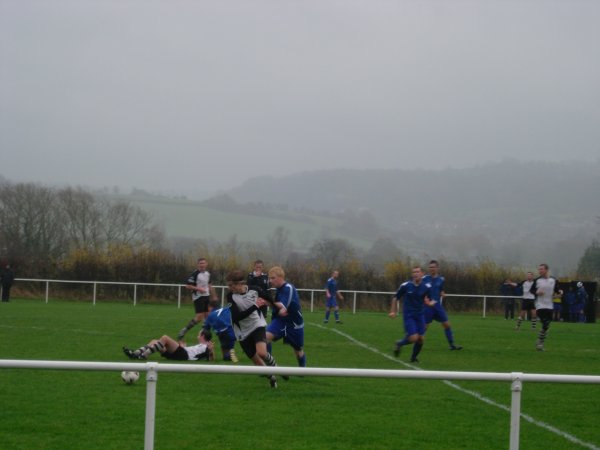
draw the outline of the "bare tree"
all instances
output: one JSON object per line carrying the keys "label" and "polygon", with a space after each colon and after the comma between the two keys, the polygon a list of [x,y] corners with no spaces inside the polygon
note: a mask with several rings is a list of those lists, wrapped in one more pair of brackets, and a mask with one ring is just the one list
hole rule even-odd
{"label": "bare tree", "polygon": [[102,215],[94,196],[88,192],[81,189],[66,188],[58,192],[57,201],[63,214],[65,231],[70,244],[71,248],[95,250],[99,250],[103,246],[102,237]]}

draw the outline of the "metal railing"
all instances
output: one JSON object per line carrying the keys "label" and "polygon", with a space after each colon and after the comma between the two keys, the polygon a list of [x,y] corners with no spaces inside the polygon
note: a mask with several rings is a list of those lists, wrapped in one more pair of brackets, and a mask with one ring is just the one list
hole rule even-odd
{"label": "metal railing", "polygon": [[[135,306],[138,301],[138,294],[137,290],[138,286],[167,287],[177,289],[177,307],[181,309],[182,297],[182,288],[186,288],[184,284],[148,283],[101,281],[52,280],[46,279],[17,278],[15,281],[28,282],[36,282],[45,283],[45,302],[49,303],[50,283],[65,284],[87,284],[93,286],[92,303],[96,306],[97,298],[97,289],[99,285],[121,285],[133,287],[133,305]],[[445,294],[445,297],[451,298],[454,297],[459,298],[482,299],[482,317],[486,319],[487,307],[487,300],[494,298],[502,299],[519,298],[512,296],[490,295],[462,294]],[[397,292],[381,291],[363,291],[341,290],[338,292],[350,295],[352,298],[352,313],[356,315],[358,295],[379,295],[392,296]],[[313,312],[315,305],[315,294],[321,294],[325,293],[325,289],[316,289],[298,288],[298,292],[304,292],[310,294],[310,311]],[[227,291],[227,286],[220,286],[213,286],[220,293],[221,305],[225,305],[225,299]]]}
{"label": "metal railing", "polygon": [[518,450],[520,439],[521,397],[524,382],[595,384],[600,384],[600,376],[575,375],[532,374],[518,372],[504,373],[396,370],[367,369],[275,367],[212,365],[191,365],[167,364],[155,362],[138,363],[83,362],[67,361],[12,360],[0,360],[0,369],[30,369],[104,371],[131,371],[146,372],[146,402],[144,444],[144,450],[152,450],[154,446],[156,403],[156,391],[159,372],[201,373],[224,374],[310,376],[339,377],[388,378],[413,379],[495,381],[511,383],[511,394],[509,446],[510,450]]}

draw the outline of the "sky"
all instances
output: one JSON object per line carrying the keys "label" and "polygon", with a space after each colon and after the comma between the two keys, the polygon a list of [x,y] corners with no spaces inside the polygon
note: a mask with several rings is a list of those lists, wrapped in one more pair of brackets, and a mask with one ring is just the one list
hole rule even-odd
{"label": "sky", "polygon": [[526,161],[598,161],[600,149],[600,2],[593,0],[187,0],[0,0],[0,174],[11,181],[70,186],[137,188],[155,192],[199,195],[237,186],[247,179],[262,175],[282,176],[306,171],[332,169],[437,169],[470,167],[511,158]]}

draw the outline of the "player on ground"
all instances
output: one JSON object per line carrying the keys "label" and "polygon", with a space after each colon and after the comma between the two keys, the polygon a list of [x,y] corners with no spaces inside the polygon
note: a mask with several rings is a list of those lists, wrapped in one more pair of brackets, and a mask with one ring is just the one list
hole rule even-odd
{"label": "player on ground", "polygon": [[123,352],[131,359],[138,359],[145,360],[152,354],[159,351],[163,357],[172,360],[194,360],[205,360],[214,361],[214,345],[211,340],[212,336],[211,332],[203,329],[198,333],[198,345],[186,346],[185,342],[179,342],[164,334],[160,339],[153,339],[147,344],[135,350],[131,350],[127,347],[123,347]]}
{"label": "player on ground", "polygon": [[410,343],[414,344],[410,362],[419,362],[417,357],[423,347],[425,330],[425,325],[424,308],[433,305],[434,301],[430,300],[430,294],[431,284],[423,282],[423,269],[419,266],[414,266],[411,272],[412,279],[401,284],[396,294],[392,299],[389,316],[394,319],[397,315],[397,305],[399,300],[403,297],[403,311],[404,327],[406,335],[403,339],[397,341],[395,347],[394,354],[397,358],[400,355],[401,347]]}
{"label": "player on ground", "polygon": [[324,321],[326,325],[329,321],[330,313],[333,308],[335,320],[337,324],[342,324],[339,317],[339,307],[337,303],[337,299],[343,300],[343,296],[338,290],[337,279],[339,275],[339,270],[334,270],[331,275],[326,284],[326,309]]}
{"label": "player on ground", "polygon": [[531,314],[531,327],[534,331],[536,328],[537,318],[535,306],[535,295],[530,291],[534,281],[534,277],[532,272],[527,272],[526,279],[517,285],[522,289],[522,295],[521,308],[516,325],[515,330],[519,332],[520,327],[528,312]]}
{"label": "player on ground", "polygon": [[422,282],[431,285],[430,292],[430,299],[435,302],[425,308],[424,312],[425,316],[426,331],[434,320],[440,322],[444,330],[445,335],[449,345],[450,350],[461,350],[463,347],[454,343],[454,338],[452,329],[446,312],[442,304],[443,298],[445,296],[444,287],[445,278],[439,274],[439,264],[437,260],[431,260],[428,265],[429,274],[424,276]]}
{"label": "player on ground", "polygon": [[186,279],[185,283],[188,290],[192,291],[192,296],[195,312],[194,318],[190,320],[186,326],[180,330],[177,336],[177,340],[182,340],[186,333],[197,324],[205,320],[208,314],[211,295],[215,305],[218,301],[215,290],[212,286],[210,278],[210,273],[207,269],[208,265],[206,258],[199,258],[197,262],[197,269]]}
{"label": "player on ground", "polygon": [[562,295],[562,291],[558,287],[558,281],[549,275],[549,268],[547,264],[540,264],[538,268],[539,277],[534,280],[530,290],[535,296],[535,305],[538,318],[542,323],[542,327],[539,333],[536,343],[536,350],[540,351],[544,351],[544,345],[553,316],[553,295],[556,293]]}
{"label": "player on ground", "polygon": [[290,283],[285,280],[285,273],[281,267],[275,266],[269,270],[269,279],[270,285],[276,288],[275,305],[282,305],[280,309],[274,307],[272,315],[273,319],[267,328],[267,338],[269,342],[273,342],[283,338],[283,342],[292,346],[299,366],[306,367],[306,356],[303,349],[304,343],[304,324],[299,297],[296,288]]}

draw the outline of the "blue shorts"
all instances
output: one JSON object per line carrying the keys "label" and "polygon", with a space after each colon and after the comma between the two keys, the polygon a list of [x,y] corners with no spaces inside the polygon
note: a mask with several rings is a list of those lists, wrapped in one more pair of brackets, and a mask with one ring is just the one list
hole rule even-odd
{"label": "blue shorts", "polygon": [[334,308],[338,306],[336,300],[335,296],[333,296],[326,300],[326,307],[329,308]]}
{"label": "blue shorts", "polygon": [[424,311],[425,323],[430,324],[434,320],[443,323],[448,321],[448,317],[445,310],[439,301],[432,306],[425,306]]}
{"label": "blue shorts", "polygon": [[291,345],[295,350],[300,351],[304,345],[304,324],[302,324],[301,328],[296,328],[293,324],[289,324],[280,318],[275,318],[268,326],[266,331],[274,335],[273,342],[283,338],[284,343]]}
{"label": "blue shorts", "polygon": [[423,313],[406,313],[403,315],[404,323],[404,328],[407,336],[410,336],[416,334],[423,336],[425,333],[425,318]]}
{"label": "blue shorts", "polygon": [[232,328],[229,328],[228,330],[218,333],[217,334],[220,344],[221,348],[225,350],[230,350],[234,348],[236,340],[236,338]]}
{"label": "blue shorts", "polygon": [[556,311],[561,311],[562,309],[562,304],[557,302],[553,303],[553,310]]}

